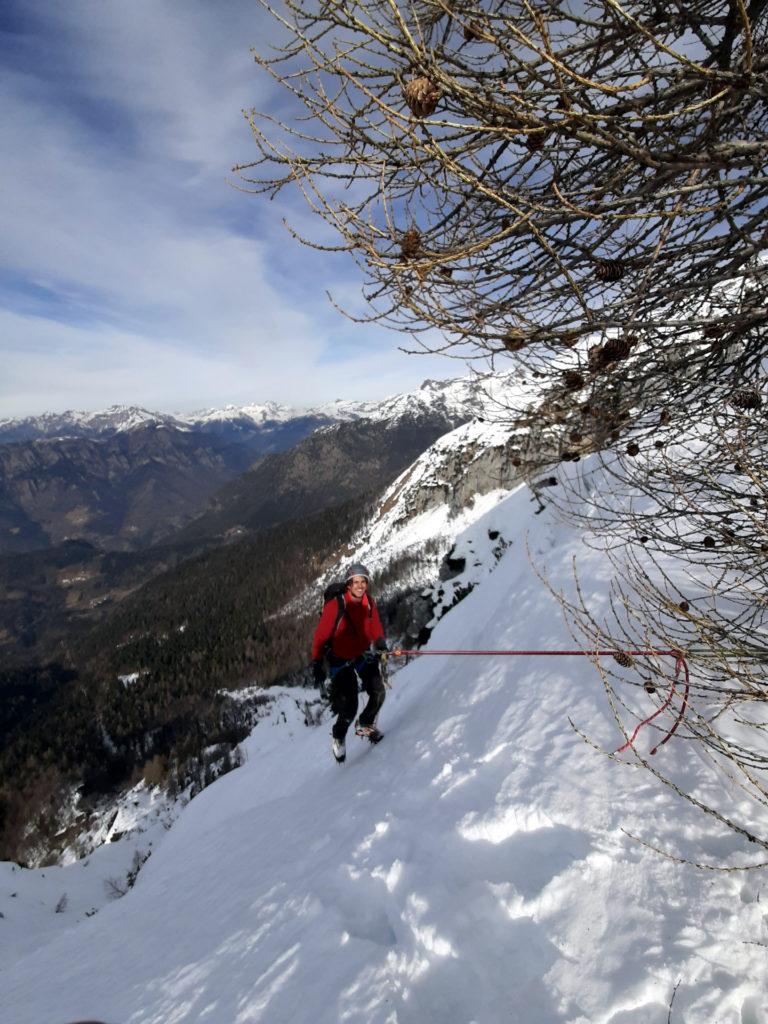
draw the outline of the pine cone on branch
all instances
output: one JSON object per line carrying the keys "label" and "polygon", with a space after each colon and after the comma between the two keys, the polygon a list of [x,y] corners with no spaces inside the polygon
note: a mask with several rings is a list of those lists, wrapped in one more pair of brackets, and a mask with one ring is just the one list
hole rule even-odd
{"label": "pine cone on branch", "polygon": [[511,328],[502,338],[502,342],[505,348],[511,352],[516,352],[522,350],[527,345],[527,337],[525,332],[519,328]]}
{"label": "pine cone on branch", "polygon": [[408,106],[414,116],[420,118],[428,117],[432,115],[437,107],[441,94],[439,89],[426,75],[410,80],[403,88],[403,95]]}
{"label": "pine cone on branch", "polygon": [[401,254],[404,259],[410,259],[416,257],[419,252],[421,240],[420,232],[415,228],[411,228],[401,236],[400,243]]}
{"label": "pine cone on branch", "polygon": [[613,364],[628,357],[635,342],[631,337],[608,339],[604,344],[591,346],[588,352],[588,364],[590,369],[595,372],[607,369]]}
{"label": "pine cone on branch", "polygon": [[627,668],[632,667],[634,660],[628,653],[621,651],[616,651],[613,655],[615,661],[621,666]]}
{"label": "pine cone on branch", "polygon": [[550,133],[545,129],[538,129],[527,135],[525,145],[529,152],[533,153],[541,151],[544,147]]}
{"label": "pine cone on branch", "polygon": [[600,281],[607,282],[615,282],[621,280],[624,276],[626,272],[626,266],[623,262],[616,260],[597,260],[594,265],[595,274]]}
{"label": "pine cone on branch", "polygon": [[758,391],[753,388],[744,388],[738,390],[732,394],[729,400],[731,405],[740,410],[745,411],[752,411],[761,408],[762,404],[762,399]]}
{"label": "pine cone on branch", "polygon": [[630,336],[626,336],[622,338],[613,338],[608,340],[603,346],[600,355],[601,362],[605,365],[612,362],[620,361],[627,358],[630,354],[636,340]]}
{"label": "pine cone on branch", "polygon": [[567,390],[579,390],[584,386],[585,380],[582,374],[576,370],[566,370],[563,375],[563,384]]}

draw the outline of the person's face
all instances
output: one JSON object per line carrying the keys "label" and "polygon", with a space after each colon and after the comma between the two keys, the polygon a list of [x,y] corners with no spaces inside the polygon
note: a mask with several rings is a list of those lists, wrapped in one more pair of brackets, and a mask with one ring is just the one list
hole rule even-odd
{"label": "person's face", "polygon": [[364,576],[357,575],[352,577],[349,582],[349,590],[353,600],[360,601],[365,593],[368,585],[368,582]]}

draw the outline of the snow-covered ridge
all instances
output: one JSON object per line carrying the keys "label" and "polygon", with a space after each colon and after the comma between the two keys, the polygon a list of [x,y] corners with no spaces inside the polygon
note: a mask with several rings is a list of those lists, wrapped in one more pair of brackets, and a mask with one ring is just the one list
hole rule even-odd
{"label": "snow-covered ridge", "polygon": [[496,504],[521,482],[505,453],[513,432],[512,426],[475,420],[459,427],[439,439],[390,486],[382,497],[377,514],[357,538],[352,561],[361,560],[374,571],[387,565],[404,554],[429,545],[438,547],[440,557],[450,546],[458,533]]}
{"label": "snow-covered ridge", "polygon": [[426,380],[416,391],[395,395],[379,401],[353,402],[340,399],[309,410],[310,414],[327,416],[336,420],[365,419],[393,419],[422,412],[442,412],[452,419],[477,417],[503,418],[510,407],[526,396],[518,381],[514,372],[483,376],[472,376],[449,381]]}
{"label": "snow-covered ridge", "polygon": [[[339,577],[349,562],[362,562],[370,569],[375,581],[384,573],[389,578],[385,587],[375,584],[379,597],[410,588],[428,587],[438,591],[437,583],[441,565],[459,535],[493,508],[523,483],[507,454],[514,432],[513,425],[475,419],[442,436],[390,485],[381,497],[370,519],[339,555],[338,560],[310,587],[287,606],[282,613],[294,613],[316,606],[318,597],[331,580]],[[398,564],[402,566],[392,578],[392,567]]]}
{"label": "snow-covered ridge", "polygon": [[48,413],[37,416],[20,419],[0,419],[0,433],[4,435],[19,434],[23,439],[107,435],[132,430],[138,427],[154,424],[171,426],[177,429],[186,429],[186,423],[172,415],[150,411],[140,407],[115,405],[100,411],[69,411],[59,414]]}
{"label": "snow-covered ridge", "polygon": [[255,403],[240,406],[229,404],[222,407],[194,412],[186,414],[180,413],[175,414],[178,420],[190,426],[203,426],[207,424],[236,421],[247,421],[256,426],[262,426],[266,423],[285,423],[300,416],[309,414],[292,407],[273,402]]}
{"label": "snow-covered ridge", "polygon": [[256,429],[309,417],[330,423],[365,420],[395,420],[405,416],[433,413],[442,413],[454,421],[479,416],[497,418],[504,415],[508,406],[519,401],[525,393],[512,372],[481,377],[475,376],[449,381],[425,381],[418,389],[376,401],[358,401],[341,399],[315,406],[300,408],[272,402],[231,405],[190,413],[167,414],[134,407],[113,406],[98,412],[72,411],[26,418],[0,420],[0,434],[7,437],[17,436],[21,439],[52,437],[105,435],[129,430],[152,423],[163,424],[179,429],[201,428],[230,423],[249,424]]}

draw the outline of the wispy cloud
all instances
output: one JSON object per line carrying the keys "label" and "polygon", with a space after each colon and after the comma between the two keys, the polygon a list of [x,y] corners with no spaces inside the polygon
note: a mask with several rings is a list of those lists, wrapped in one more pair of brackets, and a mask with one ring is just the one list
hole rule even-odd
{"label": "wispy cloud", "polygon": [[38,0],[10,0],[5,9],[0,42],[2,60],[4,143],[0,159],[3,236],[0,245],[0,345],[4,372],[0,378],[0,416],[129,401],[179,409],[230,401],[276,399],[302,404],[344,395],[374,397],[412,386],[424,376],[451,376],[457,364],[400,355],[395,336],[379,327],[355,327],[330,308],[323,292],[329,287],[356,303],[358,280],[351,261],[304,250],[285,235],[277,205],[239,193],[227,184],[231,164],[247,160],[252,151],[242,108],[274,104],[270,84],[257,76],[248,46],[264,44],[269,25],[248,0],[212,4],[193,0],[180,5],[161,0],[49,3]]}

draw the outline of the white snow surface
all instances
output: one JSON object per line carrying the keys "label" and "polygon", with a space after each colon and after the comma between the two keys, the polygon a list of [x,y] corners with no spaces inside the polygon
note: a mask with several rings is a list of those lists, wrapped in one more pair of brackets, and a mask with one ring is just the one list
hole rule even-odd
{"label": "white snow surface", "polygon": [[198,425],[206,423],[239,419],[251,420],[255,424],[260,426],[267,422],[286,422],[302,414],[299,410],[286,405],[270,401],[265,403],[252,403],[241,406],[230,404],[220,407],[187,414],[177,413],[177,418],[190,425]]}
{"label": "white snow surface", "polygon": [[[8,892],[26,872],[0,872],[0,931],[18,937],[20,957],[3,956],[0,1019],[11,1024],[56,1024],[89,1018],[115,1024],[517,1024],[766,1024],[768,919],[764,872],[711,874],[662,857],[628,836],[629,832],[679,855],[718,864],[748,864],[749,851],[710,817],[700,815],[645,772],[608,760],[577,737],[568,718],[609,750],[622,743],[593,665],[584,657],[418,657],[395,674],[379,722],[386,739],[375,748],[350,735],[346,765],[331,760],[327,718],[319,728],[307,727],[293,691],[245,742],[248,761],[194,798],[158,841],[129,894],[64,930],[54,926],[32,951],[23,938],[25,919]],[[500,531],[511,543],[485,575],[475,569],[476,589],[438,622],[427,649],[560,649],[574,647],[556,603],[529,563],[546,568],[554,585],[569,588],[573,555],[578,556],[582,590],[596,613],[606,606],[608,563],[566,527],[532,511],[528,493],[521,487],[470,527],[473,537]],[[723,807],[735,798],[685,743],[675,738],[658,755],[669,773]],[[56,893],[66,891],[82,864],[53,869]],[[655,737],[641,734],[637,742],[645,751]],[[459,549],[483,551],[464,536]],[[754,828],[765,834],[765,817]]]}

